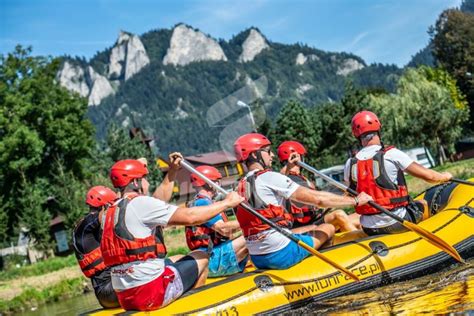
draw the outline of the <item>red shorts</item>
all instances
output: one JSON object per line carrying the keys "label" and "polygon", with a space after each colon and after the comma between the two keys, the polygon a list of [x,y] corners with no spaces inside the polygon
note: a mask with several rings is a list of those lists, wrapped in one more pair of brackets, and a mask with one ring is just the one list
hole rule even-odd
{"label": "red shorts", "polygon": [[122,291],[116,293],[121,306],[126,310],[134,310],[147,311],[159,309],[162,306],[168,284],[174,280],[175,276],[174,272],[169,267],[165,267],[164,272],[156,279],[146,284]]}

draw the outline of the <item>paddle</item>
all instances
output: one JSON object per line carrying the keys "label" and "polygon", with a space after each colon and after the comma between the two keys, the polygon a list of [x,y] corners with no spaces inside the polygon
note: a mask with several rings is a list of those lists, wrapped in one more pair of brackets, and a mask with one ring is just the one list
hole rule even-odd
{"label": "paddle", "polygon": [[474,186],[474,182],[472,182],[460,179],[454,178],[453,178],[449,181],[454,182],[467,185]]}
{"label": "paddle", "polygon": [[[294,242],[298,245],[306,250],[313,255],[317,257],[327,263],[356,281],[360,281],[360,279],[353,273],[346,268],[333,261],[310,246],[297,238],[291,233],[283,229],[274,223],[270,221],[251,207],[249,204],[244,202],[240,204],[244,209],[261,220],[261,221],[270,226],[277,231]],[[195,174],[203,180],[209,185],[218,191],[226,195],[229,193],[217,184],[212,181],[205,176],[194,168],[186,161],[182,160],[180,164],[186,169],[190,172]]]}
{"label": "paddle", "polygon": [[[429,242],[435,246],[441,249],[450,255],[458,261],[464,263],[464,261],[456,250],[456,249],[440,238],[432,233],[415,224],[405,220],[386,209],[371,200],[368,204],[385,214],[399,222],[405,227],[410,230],[416,233]],[[352,195],[357,196],[358,194],[356,191],[339,182],[324,174],[312,167],[303,162],[299,161],[296,163],[301,167],[311,172],[327,181],[327,182]]]}

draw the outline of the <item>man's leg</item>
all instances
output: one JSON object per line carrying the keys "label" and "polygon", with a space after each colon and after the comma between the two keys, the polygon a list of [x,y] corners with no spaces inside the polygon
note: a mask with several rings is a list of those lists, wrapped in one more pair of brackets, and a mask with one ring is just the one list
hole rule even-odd
{"label": "man's leg", "polygon": [[324,222],[328,224],[331,224],[336,227],[336,232],[339,228],[342,231],[354,231],[358,229],[352,224],[350,220],[348,215],[342,210],[338,209],[324,216]]}
{"label": "man's leg", "polygon": [[309,225],[302,226],[295,228],[294,227],[291,231],[295,234],[304,234],[317,229],[318,227],[318,226],[313,224],[309,224]]}
{"label": "man's leg", "polygon": [[196,282],[192,288],[197,288],[204,285],[208,275],[208,270],[209,258],[208,254],[202,251],[197,250],[190,252],[187,256],[191,257],[196,261],[198,270],[198,278]]}
{"label": "man's leg", "polygon": [[351,213],[353,214],[348,215],[350,222],[355,226],[357,230],[361,230],[362,228],[362,227],[360,223],[360,217],[362,216],[356,213]]}
{"label": "man's leg", "polygon": [[321,224],[314,230],[310,232],[311,235],[313,239],[314,249],[318,249],[324,244],[330,240],[331,240],[335,233],[335,228],[333,225],[329,224]]}
{"label": "man's leg", "polygon": [[176,262],[184,257],[184,255],[176,255],[166,258],[169,259],[172,263]]}
{"label": "man's leg", "polygon": [[248,255],[249,254],[247,249],[246,246],[245,240],[243,236],[240,236],[232,241],[232,246],[233,248],[238,262],[240,262],[245,259]]}

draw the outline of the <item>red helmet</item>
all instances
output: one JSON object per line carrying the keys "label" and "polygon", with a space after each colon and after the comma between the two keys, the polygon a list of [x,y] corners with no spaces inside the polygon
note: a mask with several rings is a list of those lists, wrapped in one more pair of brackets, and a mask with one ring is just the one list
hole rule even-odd
{"label": "red helmet", "polygon": [[271,145],[271,143],[264,135],[256,133],[251,133],[240,136],[235,142],[234,145],[234,150],[238,161],[244,161],[248,158],[251,153],[256,151],[266,146]]}
{"label": "red helmet", "polygon": [[[203,174],[208,178],[211,180],[216,181],[222,178],[222,176],[220,172],[215,168],[211,166],[204,165],[196,167],[196,170]],[[191,182],[194,186],[198,187],[203,186],[206,182],[197,176],[196,174],[192,173],[191,176]]]}
{"label": "red helmet", "polygon": [[146,164],[136,160],[127,159],[129,160],[121,160],[115,163],[112,167],[110,172],[110,176],[113,186],[117,188],[126,186],[134,179],[141,178],[148,174],[148,170]]}
{"label": "red helmet", "polygon": [[107,187],[103,186],[94,186],[87,192],[86,197],[86,204],[93,207],[99,207],[103,206],[107,204],[110,204],[117,199],[117,196],[115,192]]}
{"label": "red helmet", "polygon": [[373,112],[367,111],[361,111],[354,115],[352,119],[352,131],[353,135],[357,138],[364,134],[368,132],[376,132],[380,131],[382,125],[381,124],[377,116]]}
{"label": "red helmet", "polygon": [[295,152],[301,155],[305,155],[307,152],[304,146],[300,143],[296,141],[283,141],[285,142],[281,143],[277,150],[278,156],[281,162],[286,161],[287,161],[292,153]]}

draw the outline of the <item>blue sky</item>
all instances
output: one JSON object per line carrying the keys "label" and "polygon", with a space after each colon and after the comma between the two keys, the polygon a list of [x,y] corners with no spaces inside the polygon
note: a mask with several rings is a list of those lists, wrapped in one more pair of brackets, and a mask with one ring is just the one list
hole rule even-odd
{"label": "blue sky", "polygon": [[141,34],[156,28],[170,28],[180,22],[189,24],[216,38],[230,39],[234,35],[251,26],[257,26],[270,41],[285,43],[304,43],[323,50],[351,52],[362,57],[366,62],[394,63],[402,67],[413,55],[427,44],[429,38],[427,31],[444,9],[459,6],[462,0],[286,0],[221,1],[215,0],[192,1],[110,0],[0,0],[0,55],[12,50],[16,44],[32,45],[34,54],[58,56],[65,54],[90,58],[98,51],[113,45],[120,30]]}

